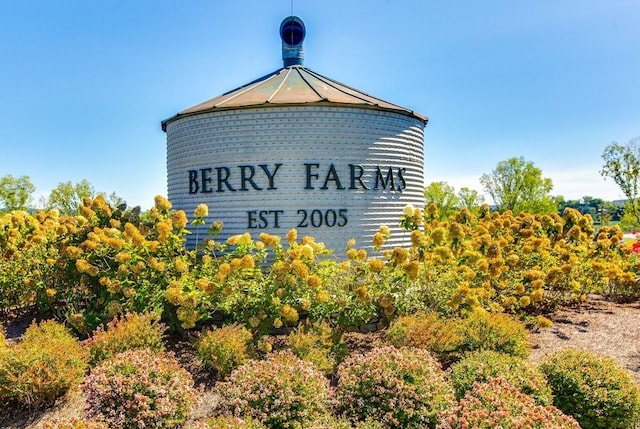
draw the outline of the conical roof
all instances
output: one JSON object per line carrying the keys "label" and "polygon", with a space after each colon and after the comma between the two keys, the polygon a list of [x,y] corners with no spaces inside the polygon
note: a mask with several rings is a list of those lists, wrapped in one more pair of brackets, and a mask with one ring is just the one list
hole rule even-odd
{"label": "conical roof", "polygon": [[356,105],[394,111],[414,117],[423,121],[426,125],[427,118],[413,111],[391,103],[365,93],[329,78],[300,65],[295,65],[279,69],[252,82],[182,111],[176,115],[162,122],[162,128],[166,132],[166,124],[184,116],[226,109],[235,109],[268,105],[326,104],[347,105]]}
{"label": "conical roof", "polygon": [[365,93],[317,73],[303,66],[303,42],[306,30],[300,18],[293,16],[284,19],[280,27],[280,33],[282,41],[282,51],[284,67],[247,84],[214,98],[182,111],[170,118],[162,121],[162,128],[165,132],[167,124],[181,117],[226,109],[236,109],[272,105],[301,105],[305,104],[354,105],[382,110],[393,111],[413,117],[427,124],[428,118],[413,111],[391,103]]}

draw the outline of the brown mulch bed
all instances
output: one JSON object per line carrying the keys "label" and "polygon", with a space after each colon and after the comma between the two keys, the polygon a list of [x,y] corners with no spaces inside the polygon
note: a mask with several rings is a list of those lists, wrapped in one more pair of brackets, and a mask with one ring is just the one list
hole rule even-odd
{"label": "brown mulch bed", "polygon": [[[610,301],[598,295],[594,295],[578,308],[564,308],[547,316],[555,323],[552,327],[533,332],[531,336],[532,346],[530,360],[535,363],[539,362],[550,353],[567,348],[584,349],[611,357],[629,370],[636,381],[640,385],[640,301],[622,303]],[[17,409],[8,404],[0,404],[0,427],[11,429],[41,429],[46,423],[58,418],[82,417],[85,404],[79,389],[75,389],[62,398],[44,408],[31,410]],[[193,350],[186,341],[182,342],[172,342],[171,348],[185,367],[194,374],[195,382],[205,384],[205,392],[191,419],[196,419],[205,417],[211,414],[216,405],[216,398],[210,393],[211,381],[210,375],[199,363]],[[346,339],[349,349],[364,351],[384,344],[384,336],[380,331],[368,334],[352,334]],[[31,321],[20,318],[14,326],[6,325],[8,339],[15,340]]]}
{"label": "brown mulch bed", "polygon": [[626,302],[614,302],[597,295],[591,295],[587,301],[578,308],[562,309],[548,316],[555,323],[552,327],[535,332],[531,336],[532,349],[530,359],[534,363],[543,360],[545,356],[556,351],[568,348],[587,350],[610,357],[629,370],[638,384],[640,384],[640,301]]}

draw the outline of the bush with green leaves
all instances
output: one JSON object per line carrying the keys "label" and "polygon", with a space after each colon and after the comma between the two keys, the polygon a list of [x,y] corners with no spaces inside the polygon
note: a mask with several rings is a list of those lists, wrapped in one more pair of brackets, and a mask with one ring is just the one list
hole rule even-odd
{"label": "bush with green leaves", "polygon": [[243,326],[237,324],[233,324],[218,328],[216,327],[203,333],[199,338],[196,344],[196,349],[200,358],[205,366],[215,369],[221,377],[225,377],[231,373],[234,369],[243,364],[252,356],[251,342],[253,338],[252,334]]}
{"label": "bush with green leaves", "polygon": [[327,416],[331,408],[332,396],[328,379],[309,362],[303,361],[288,350],[269,354],[265,360],[251,361],[233,371],[227,381],[216,384],[215,390],[222,398],[221,405],[225,414],[243,418],[251,417],[271,428],[290,428],[301,429],[306,427],[309,423]]}
{"label": "bush with green leaves", "polygon": [[475,383],[472,389],[468,390],[464,398],[460,400],[458,405],[446,411],[443,417],[437,426],[437,429],[492,429],[496,428],[509,429],[580,429],[579,425],[571,416],[567,416],[553,406],[543,406],[535,403],[534,399],[524,393],[518,388],[510,384],[503,378],[490,378],[486,383]]}
{"label": "bush with green leaves", "polygon": [[119,353],[129,350],[147,349],[158,352],[164,351],[165,347],[163,338],[167,328],[164,324],[159,322],[159,317],[150,313],[127,313],[122,316],[116,316],[106,326],[105,330],[101,325],[94,331],[88,342],[90,349],[92,364],[112,357]]}
{"label": "bush with green leaves", "polygon": [[540,368],[545,375],[553,392],[555,406],[576,418],[583,429],[607,428],[616,429],[634,428],[640,420],[640,388],[634,382],[629,373],[612,359],[591,352],[567,349],[551,354],[541,363]]}
{"label": "bush with green leaves", "polygon": [[388,427],[417,428],[434,427],[441,413],[454,405],[454,396],[453,389],[447,381],[439,363],[426,350],[406,347],[398,348],[387,346],[373,349],[364,355],[352,354],[339,366],[336,393],[339,410],[349,418],[362,421],[368,418],[372,418],[381,422]]}
{"label": "bush with green leaves", "polygon": [[507,314],[488,312],[481,310],[471,312],[467,317],[460,320],[459,327],[460,333],[462,340],[459,346],[459,352],[465,352],[483,350],[492,350],[515,356],[526,357],[529,355],[529,335],[525,325],[516,318]]}
{"label": "bush with green leaves", "polygon": [[27,329],[22,339],[19,343],[8,346],[4,352],[0,353],[0,398],[17,401],[26,405],[39,404],[56,398],[63,395],[72,387],[81,382],[88,367],[88,354],[85,347],[62,325],[52,320],[39,323],[33,322]]}
{"label": "bush with green leaves", "polygon": [[462,359],[451,366],[448,373],[448,377],[454,388],[457,400],[463,399],[467,391],[472,389],[475,383],[482,383],[487,382],[489,378],[501,376],[512,385],[533,398],[538,405],[550,405],[552,401],[551,391],[542,372],[535,366],[522,358],[490,350],[469,353]]}
{"label": "bush with green leaves", "polygon": [[426,314],[418,312],[418,314],[402,316],[395,320],[386,332],[386,336],[390,343],[397,347],[401,347],[406,346],[426,349],[441,362],[448,362],[459,359],[459,354],[458,350],[463,338],[455,320],[441,318],[435,313]]}
{"label": "bush with green leaves", "polygon": [[337,364],[343,359],[347,352],[345,344],[340,339],[336,339],[336,335],[327,323],[316,323],[312,324],[300,325],[288,335],[289,345],[292,352],[297,356],[303,360],[311,362],[316,368],[328,376],[332,375]]}
{"label": "bush with green leaves", "polygon": [[434,313],[409,315],[399,317],[387,331],[387,337],[391,344],[397,347],[408,346],[427,349],[444,364],[447,365],[460,359],[465,353],[481,350],[492,350],[516,356],[527,357],[529,350],[529,343],[528,332],[524,324],[512,316],[500,313],[493,313],[478,309],[462,317],[446,319]]}
{"label": "bush with green leaves", "polygon": [[192,377],[177,361],[171,354],[163,354],[143,349],[125,351],[103,362],[93,369],[82,385],[82,389],[88,405],[87,410],[89,417],[106,422],[109,426],[128,429],[141,427],[172,428],[184,422],[196,399],[197,391],[193,386]]}

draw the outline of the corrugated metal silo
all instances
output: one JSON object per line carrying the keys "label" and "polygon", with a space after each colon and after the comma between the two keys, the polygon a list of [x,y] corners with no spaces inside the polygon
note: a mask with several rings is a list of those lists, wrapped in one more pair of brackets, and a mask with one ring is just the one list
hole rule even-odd
{"label": "corrugated metal silo", "polygon": [[249,232],[256,237],[261,231],[283,236],[292,228],[297,228],[299,236],[310,235],[334,250],[343,249],[350,238],[355,238],[360,246],[371,245],[371,238],[380,225],[388,225],[393,232],[388,246],[408,244],[408,235],[397,228],[399,217],[406,204],[423,207],[423,131],[428,119],[409,110],[374,97],[323,76],[302,65],[302,42],[305,30],[302,21],[296,17],[288,17],[281,25],[284,67],[255,81],[181,112],[161,123],[167,135],[168,196],[174,207],[191,215],[198,204],[205,203],[209,206],[209,221],[224,221],[223,239],[231,235]]}

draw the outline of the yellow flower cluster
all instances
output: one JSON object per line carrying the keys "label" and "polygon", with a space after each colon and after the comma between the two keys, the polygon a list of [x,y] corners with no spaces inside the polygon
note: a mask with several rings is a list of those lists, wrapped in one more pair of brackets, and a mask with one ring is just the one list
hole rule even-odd
{"label": "yellow flower cluster", "polygon": [[317,274],[313,274],[309,276],[308,276],[306,280],[306,285],[312,289],[316,289],[320,287],[322,283],[322,281],[318,275]]}
{"label": "yellow flower cluster", "polygon": [[247,245],[251,243],[252,241],[251,237],[249,233],[246,233],[242,234],[231,236],[227,239],[226,243],[230,245],[235,246]]}
{"label": "yellow flower cluster", "polygon": [[155,199],[155,208],[161,212],[167,212],[171,209],[172,205],[171,204],[167,199],[162,196],[158,195],[156,195],[154,201]]}
{"label": "yellow flower cluster", "polygon": [[194,211],[194,214],[196,218],[204,218],[208,216],[208,206],[205,204],[199,204]]}
{"label": "yellow flower cluster", "polygon": [[294,243],[297,239],[297,230],[295,229],[290,229],[286,235],[286,241],[290,244]]}
{"label": "yellow flower cluster", "polygon": [[175,213],[172,220],[172,227],[179,230],[186,227],[187,221],[187,217],[184,211],[181,210],[176,212]]}
{"label": "yellow flower cluster", "polygon": [[384,268],[385,266],[385,262],[379,259],[374,258],[370,258],[368,261],[368,266],[370,271],[377,273],[381,272]]}
{"label": "yellow flower cluster", "polygon": [[269,247],[274,248],[279,245],[281,241],[281,237],[278,236],[265,233],[261,233],[259,237],[260,241],[266,246]]}
{"label": "yellow flower cluster", "polygon": [[292,324],[298,321],[299,317],[297,310],[293,307],[287,304],[286,304],[281,307],[279,311],[279,315],[283,318],[285,322]]}

